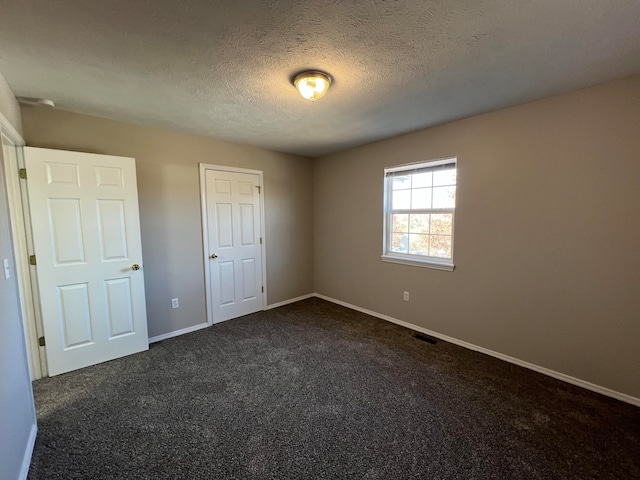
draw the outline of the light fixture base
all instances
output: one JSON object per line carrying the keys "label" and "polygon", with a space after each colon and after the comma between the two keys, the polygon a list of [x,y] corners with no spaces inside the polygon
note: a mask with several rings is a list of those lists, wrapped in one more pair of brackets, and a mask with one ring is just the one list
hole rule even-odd
{"label": "light fixture base", "polygon": [[315,70],[301,72],[293,78],[293,83],[303,97],[313,102],[324,96],[332,82],[332,77],[328,74],[324,72]]}
{"label": "light fixture base", "polygon": [[20,97],[16,97],[19,104],[26,106],[37,107],[42,107],[55,108],[55,104],[52,100],[43,98],[31,97]]}

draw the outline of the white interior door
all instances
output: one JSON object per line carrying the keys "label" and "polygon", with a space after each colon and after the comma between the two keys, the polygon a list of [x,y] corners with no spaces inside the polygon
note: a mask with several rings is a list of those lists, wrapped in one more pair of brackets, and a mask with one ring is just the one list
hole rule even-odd
{"label": "white interior door", "polygon": [[227,171],[205,168],[204,175],[205,252],[208,264],[207,295],[210,307],[211,324],[259,311],[264,309],[264,291],[262,253],[261,212],[261,173],[247,173],[239,171]]}
{"label": "white interior door", "polygon": [[28,192],[40,299],[49,374],[55,375],[148,349],[148,340],[138,205],[135,164],[135,159],[83,153],[25,147]]}

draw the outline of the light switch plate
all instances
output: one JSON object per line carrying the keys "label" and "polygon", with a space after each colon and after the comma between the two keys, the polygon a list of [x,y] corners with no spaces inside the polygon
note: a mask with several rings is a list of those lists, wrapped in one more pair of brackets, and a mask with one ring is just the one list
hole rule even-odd
{"label": "light switch plate", "polygon": [[3,264],[5,280],[8,280],[10,277],[10,272],[9,261],[6,257],[4,260],[3,258]]}

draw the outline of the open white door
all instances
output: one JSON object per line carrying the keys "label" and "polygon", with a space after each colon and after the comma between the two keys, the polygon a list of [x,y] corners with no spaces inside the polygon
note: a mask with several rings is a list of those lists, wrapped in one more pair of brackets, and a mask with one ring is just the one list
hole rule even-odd
{"label": "open white door", "polygon": [[205,255],[207,255],[207,297],[211,324],[256,312],[264,309],[263,249],[261,227],[261,172],[245,171],[238,169],[222,170],[203,165],[203,208],[205,232]]}
{"label": "open white door", "polygon": [[37,275],[46,345],[46,356],[50,375],[55,375],[148,349],[148,340],[138,205],[135,160],[131,158],[25,147],[28,193],[36,262]]}

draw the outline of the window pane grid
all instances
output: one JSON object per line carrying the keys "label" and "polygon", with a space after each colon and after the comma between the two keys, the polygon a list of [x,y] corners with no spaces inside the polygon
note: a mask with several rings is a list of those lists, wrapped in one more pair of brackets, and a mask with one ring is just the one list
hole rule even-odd
{"label": "window pane grid", "polygon": [[454,213],[456,209],[448,208],[439,208],[437,209],[396,209],[390,210],[390,214],[417,214],[426,213],[424,214],[434,213],[438,214],[443,213]]}
{"label": "window pane grid", "polygon": [[390,210],[394,211],[403,210],[411,211],[416,210],[455,209],[456,185],[444,185],[442,186],[394,189],[390,198]]}
{"label": "window pane grid", "polygon": [[391,235],[390,250],[395,253],[405,253],[427,257],[451,259],[451,252],[453,225],[453,213],[418,213],[412,212],[410,213],[391,214]]}
{"label": "window pane grid", "polygon": [[387,213],[387,251],[403,258],[415,258],[432,259],[436,261],[452,260],[453,230],[456,190],[456,171],[454,162],[453,168],[417,168],[405,171],[397,171],[387,175],[388,208]]}

